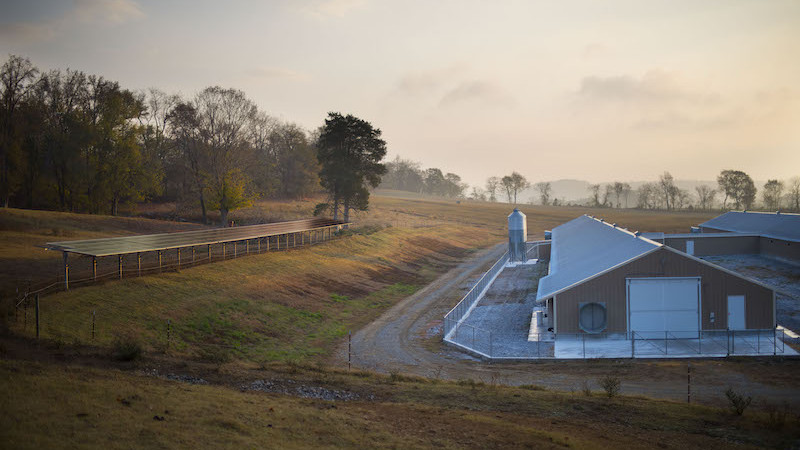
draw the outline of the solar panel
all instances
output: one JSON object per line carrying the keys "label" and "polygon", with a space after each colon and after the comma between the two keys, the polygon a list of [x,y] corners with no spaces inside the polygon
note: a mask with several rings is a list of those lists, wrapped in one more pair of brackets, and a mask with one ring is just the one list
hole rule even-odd
{"label": "solar panel", "polygon": [[52,242],[45,245],[47,249],[98,257],[154,251],[238,241],[312,230],[346,224],[346,222],[317,218],[266,224],[181,232],[119,237],[72,241]]}

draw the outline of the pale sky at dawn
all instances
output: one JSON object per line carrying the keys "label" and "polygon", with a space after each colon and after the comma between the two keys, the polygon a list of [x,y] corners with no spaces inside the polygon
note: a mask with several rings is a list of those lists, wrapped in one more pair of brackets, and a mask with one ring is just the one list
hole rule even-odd
{"label": "pale sky at dawn", "polygon": [[241,89],[267,113],[312,129],[322,124],[328,110],[354,114],[382,129],[392,158],[397,155],[460,174],[467,183],[482,185],[486,177],[519,171],[533,181],[573,178],[593,181],[654,179],[666,169],[679,179],[714,179],[721,169],[742,169],[759,180],[800,176],[800,1],[788,1],[412,1],[329,0],[325,1],[137,1],[131,0],[5,1],[0,12],[0,53],[26,56],[41,69],[71,68],[105,76],[132,90],[153,87],[190,96],[210,84]]}

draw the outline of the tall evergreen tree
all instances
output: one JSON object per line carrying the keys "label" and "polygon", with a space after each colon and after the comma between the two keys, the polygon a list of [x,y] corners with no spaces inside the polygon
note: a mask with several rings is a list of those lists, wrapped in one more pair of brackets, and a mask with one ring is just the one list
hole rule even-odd
{"label": "tall evergreen tree", "polygon": [[381,130],[373,127],[370,123],[351,115],[344,116],[340,113],[330,112],[317,141],[317,157],[321,166],[320,181],[323,188],[328,192],[332,205],[334,219],[338,220],[338,215],[341,207],[344,221],[349,221],[350,210],[364,210],[368,209],[369,187],[377,187],[381,180],[381,176],[386,172],[386,166],[381,163],[386,154],[386,143],[381,137]]}

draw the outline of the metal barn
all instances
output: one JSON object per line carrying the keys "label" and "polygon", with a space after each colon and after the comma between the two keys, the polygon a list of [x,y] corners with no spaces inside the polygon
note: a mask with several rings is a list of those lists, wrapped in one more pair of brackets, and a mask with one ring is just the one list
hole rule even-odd
{"label": "metal barn", "polygon": [[662,338],[669,336],[683,339],[696,337],[703,331],[772,329],[776,326],[775,311],[775,293],[772,288],[684,252],[625,229],[588,216],[582,216],[553,229],[549,273],[540,280],[537,298],[547,302],[550,323],[555,334],[589,333],[622,334],[635,339]]}

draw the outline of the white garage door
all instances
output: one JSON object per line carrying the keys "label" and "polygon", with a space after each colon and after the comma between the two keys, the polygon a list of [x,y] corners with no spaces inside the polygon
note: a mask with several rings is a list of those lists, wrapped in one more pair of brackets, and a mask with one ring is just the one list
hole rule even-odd
{"label": "white garage door", "polygon": [[627,280],[628,290],[629,331],[636,332],[636,338],[665,338],[665,332],[670,332],[670,337],[685,338],[696,338],[699,334],[699,314],[700,278],[635,278]]}

